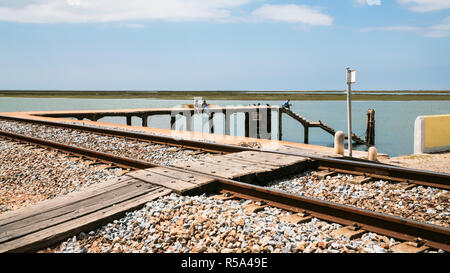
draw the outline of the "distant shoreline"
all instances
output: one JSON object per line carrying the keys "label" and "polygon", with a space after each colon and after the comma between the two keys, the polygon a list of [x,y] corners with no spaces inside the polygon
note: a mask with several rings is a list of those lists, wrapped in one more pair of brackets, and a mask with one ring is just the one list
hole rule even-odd
{"label": "distant shoreline", "polygon": [[[145,98],[163,99],[188,100],[198,97],[208,100],[284,100],[288,99],[295,100],[346,100],[346,95],[344,90],[333,90],[325,91],[321,90],[313,91],[213,91],[70,91],[44,90],[40,91],[18,90],[5,90],[0,92],[0,97],[40,98],[57,98],[102,99],[122,99]],[[369,90],[361,91],[357,90],[352,92],[352,100],[393,101],[432,100],[450,100],[450,90],[395,90],[391,91],[383,90]]]}

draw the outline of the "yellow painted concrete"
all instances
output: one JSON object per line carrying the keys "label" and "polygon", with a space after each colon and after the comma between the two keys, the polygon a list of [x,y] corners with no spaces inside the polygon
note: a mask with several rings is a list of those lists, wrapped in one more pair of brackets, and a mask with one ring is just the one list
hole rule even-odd
{"label": "yellow painted concrete", "polygon": [[450,114],[447,115],[424,116],[425,122],[425,147],[427,148],[447,146],[450,146]]}

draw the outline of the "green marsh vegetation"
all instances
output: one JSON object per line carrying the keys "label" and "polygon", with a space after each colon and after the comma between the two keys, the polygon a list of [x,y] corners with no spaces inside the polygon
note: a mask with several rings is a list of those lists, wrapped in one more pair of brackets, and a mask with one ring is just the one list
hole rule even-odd
{"label": "green marsh vegetation", "polygon": [[[284,100],[288,98],[292,100],[346,100],[346,94],[344,90],[314,91],[70,91],[64,90],[60,91],[56,90],[0,90],[0,97],[44,98],[73,98],[108,99],[122,99],[145,98],[162,99],[185,100],[189,100],[195,97],[201,97],[207,100]],[[450,100],[450,90],[398,90],[390,91],[386,90],[360,91],[356,90],[352,92],[352,100],[396,101],[423,100]]]}

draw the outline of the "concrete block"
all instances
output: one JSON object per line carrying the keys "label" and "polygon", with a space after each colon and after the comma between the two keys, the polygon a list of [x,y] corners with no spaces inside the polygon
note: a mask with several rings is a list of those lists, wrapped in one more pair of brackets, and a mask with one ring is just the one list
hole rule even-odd
{"label": "concrete block", "polygon": [[420,116],[416,118],[415,122],[414,131],[414,153],[416,154],[437,152],[450,151],[450,114],[448,115]]}
{"label": "concrete block", "polygon": [[344,144],[345,136],[344,132],[340,131],[339,131],[335,133],[334,148],[334,152],[335,154],[344,155]]}

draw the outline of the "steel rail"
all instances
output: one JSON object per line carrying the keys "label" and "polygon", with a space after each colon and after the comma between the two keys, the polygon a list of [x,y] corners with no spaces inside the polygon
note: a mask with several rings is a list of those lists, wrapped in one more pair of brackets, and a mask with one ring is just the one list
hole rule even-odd
{"label": "steel rail", "polygon": [[78,125],[58,122],[30,119],[8,116],[0,116],[1,118],[18,121],[35,123],[40,124],[102,133],[140,139],[145,139],[149,140],[187,148],[202,149],[206,151],[211,150],[218,152],[229,153],[247,151],[263,152],[293,156],[306,157],[312,159],[315,163],[317,168],[328,168],[345,173],[349,173],[368,176],[376,178],[390,180],[396,182],[406,182],[426,186],[440,188],[450,190],[450,174],[413,169],[385,164],[361,159],[341,158],[334,158],[290,152],[285,152],[269,150],[264,150],[234,145],[226,144],[213,143],[201,141],[180,139],[168,136],[152,135],[134,132]]}
{"label": "steel rail", "polygon": [[159,165],[144,161],[123,157],[122,157],[107,153],[93,151],[75,146],[63,144],[51,141],[11,133],[0,130],[0,136],[11,139],[17,141],[21,141],[59,150],[71,154],[96,160],[100,160],[117,165],[118,167],[136,169],[142,169],[154,167],[159,166]]}
{"label": "steel rail", "polygon": [[80,125],[76,124],[43,120],[32,119],[9,116],[0,116],[0,118],[9,120],[33,123],[37,124],[78,130],[119,137],[134,138],[134,139],[150,141],[159,144],[166,144],[180,147],[188,149],[201,150],[206,152],[219,153],[230,153],[243,151],[238,146],[218,144],[209,142],[189,140],[173,137],[157,135],[151,135],[143,133],[129,131],[125,131],[114,129]]}
{"label": "steel rail", "polygon": [[365,230],[381,234],[403,240],[414,240],[419,237],[425,240],[424,244],[433,248],[450,251],[450,229],[434,225],[414,221],[404,218],[388,215],[312,198],[285,193],[277,190],[273,190],[220,177],[170,166],[165,166],[154,163],[126,158],[104,153],[92,151],[73,146],[61,144],[45,140],[0,131],[1,136],[15,140],[22,141],[60,150],[73,154],[90,157],[107,161],[119,165],[125,165],[132,168],[140,168],[161,167],[207,177],[214,179],[219,190],[232,193],[237,197],[267,202],[270,205],[291,211],[302,212],[306,211],[315,217],[328,221],[346,225],[352,225],[356,224]]}
{"label": "steel rail", "polygon": [[337,223],[344,225],[356,225],[363,230],[380,234],[406,241],[414,241],[419,238],[423,240],[424,245],[437,249],[441,249],[448,252],[450,251],[450,229],[443,227],[415,221],[408,219],[370,211],[354,207],[347,206],[332,202],[290,194],[257,186],[234,181],[230,181],[220,180],[220,188],[222,192],[228,192],[235,196],[240,198],[266,202],[269,205],[290,211],[301,212],[306,212],[315,217],[327,221]]}
{"label": "steel rail", "polygon": [[216,190],[230,193],[239,198],[248,199],[258,201],[263,201],[272,206],[291,211],[300,212],[306,212],[320,219],[344,225],[356,225],[362,229],[368,231],[407,241],[414,241],[420,237],[426,246],[450,252],[450,229],[445,227],[429,224],[387,214],[380,213],[318,199],[297,195],[290,194],[279,190],[270,189],[217,176],[170,166],[163,166],[166,168],[183,172],[215,179],[216,183]]}

